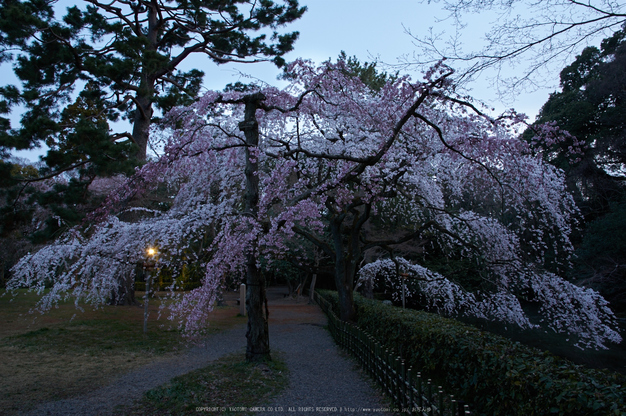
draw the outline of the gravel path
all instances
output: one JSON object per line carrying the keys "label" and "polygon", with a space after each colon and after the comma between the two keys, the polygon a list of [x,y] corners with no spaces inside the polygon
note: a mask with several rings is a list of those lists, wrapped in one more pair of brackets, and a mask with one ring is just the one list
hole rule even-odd
{"label": "gravel path", "polygon": [[193,347],[181,354],[168,359],[159,359],[154,363],[132,371],[120,377],[111,384],[83,396],[68,399],[45,403],[33,410],[22,414],[28,416],[91,416],[110,415],[116,405],[130,405],[135,400],[139,398],[147,391],[166,383],[172,378],[206,366],[212,361],[224,355],[240,350],[243,354],[245,350],[245,326],[240,326],[234,329],[214,334],[204,347]]}
{"label": "gravel path", "polygon": [[[323,327],[326,323],[326,318],[317,305],[308,305],[305,300],[297,301],[282,297],[287,289],[271,288],[268,294],[270,317],[270,344],[273,351],[280,351],[290,370],[290,384],[284,392],[258,414],[263,415],[338,414],[343,415],[386,414],[378,394],[356,364],[335,344],[330,335]],[[111,384],[84,396],[59,401],[44,403],[34,410],[23,415],[30,416],[110,415],[117,405],[129,405],[146,391],[168,382],[171,378],[205,366],[213,360],[230,353],[245,350],[245,325],[210,336],[204,347],[195,347],[178,356],[157,362],[133,371],[121,377]]]}
{"label": "gravel path", "polygon": [[275,300],[270,303],[270,340],[272,348],[284,353],[285,360],[290,371],[290,383],[287,389],[267,406],[266,410],[272,407],[274,411],[259,412],[264,415],[304,415],[308,414],[347,415],[386,414],[380,396],[364,373],[353,360],[336,345],[328,331],[322,327],[328,323],[326,317],[317,305],[308,305],[306,301],[297,302],[289,299],[282,302]]}

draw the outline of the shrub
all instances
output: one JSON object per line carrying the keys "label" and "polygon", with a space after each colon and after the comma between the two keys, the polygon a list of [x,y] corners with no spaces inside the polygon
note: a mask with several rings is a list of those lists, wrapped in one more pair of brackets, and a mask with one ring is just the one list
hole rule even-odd
{"label": "shrub", "polygon": [[[566,415],[626,415],[626,394],[623,387],[626,379],[623,375],[603,370],[588,369],[543,351],[528,347],[503,337],[479,330],[472,326],[431,313],[397,308],[355,295],[358,325],[388,347],[393,349],[411,366],[441,383],[449,390],[454,392],[470,405],[474,414],[523,416],[553,414]],[[337,292],[319,291],[337,310]]]}

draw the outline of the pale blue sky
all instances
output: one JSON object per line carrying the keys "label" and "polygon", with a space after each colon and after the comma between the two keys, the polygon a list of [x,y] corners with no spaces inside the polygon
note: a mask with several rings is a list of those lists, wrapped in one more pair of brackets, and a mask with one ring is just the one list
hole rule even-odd
{"label": "pale blue sky", "polygon": [[[405,33],[404,26],[417,35],[425,35],[431,26],[438,32],[453,32],[453,26],[438,20],[447,17],[439,3],[429,3],[413,0],[300,0],[300,4],[308,6],[308,10],[300,20],[286,27],[285,31],[297,30],[301,33],[294,50],[285,57],[288,61],[300,57],[311,59],[319,63],[329,58],[335,59],[343,49],[349,56],[355,56],[362,61],[371,61],[375,59],[388,64],[396,64],[400,56],[413,53],[416,49],[410,36]],[[242,74],[279,86],[276,76],[281,72],[270,63],[252,64],[230,64],[218,66],[199,56],[186,62],[184,68],[196,67],[207,73],[204,85],[207,89],[222,89],[227,83],[248,81]],[[516,95],[504,103],[499,99],[492,84],[488,80],[488,74],[469,86],[471,95],[495,108],[497,113],[512,107],[534,117],[551,92],[558,88],[558,73],[561,68],[555,68],[553,79],[546,80],[549,87]],[[468,17],[469,24],[464,33],[463,40],[469,49],[476,49],[495,16],[482,13]],[[9,69],[5,64],[0,70],[5,82],[10,79]],[[18,156],[36,160],[36,152],[19,152]],[[419,79],[419,72],[414,76]]]}
{"label": "pale blue sky", "polygon": [[[377,0],[300,0],[300,4],[308,6],[308,10],[300,20],[288,26],[288,30],[296,30],[301,33],[294,50],[285,57],[287,61],[300,57],[311,59],[319,63],[330,58],[336,59],[342,50],[362,61],[378,60],[388,64],[398,64],[400,56],[413,54],[416,50],[413,40],[405,31],[406,27],[415,35],[425,35],[431,27],[437,32],[453,32],[454,28],[448,22],[442,21],[446,16],[439,3],[429,3],[415,0],[388,0],[384,2]],[[513,107],[533,118],[551,93],[558,87],[558,73],[561,68],[557,68],[553,79],[546,82],[553,87],[517,95],[503,104],[488,79],[489,73],[475,83],[470,85],[472,96],[496,108],[498,113]],[[220,89],[227,83],[239,80],[239,73],[245,73],[272,84],[277,84],[276,76],[281,72],[269,64],[215,66],[203,60],[194,61],[189,65],[201,67],[207,73],[206,88]],[[492,12],[469,16],[463,39],[468,49],[477,49],[495,16]],[[413,75],[419,80],[419,71]]]}

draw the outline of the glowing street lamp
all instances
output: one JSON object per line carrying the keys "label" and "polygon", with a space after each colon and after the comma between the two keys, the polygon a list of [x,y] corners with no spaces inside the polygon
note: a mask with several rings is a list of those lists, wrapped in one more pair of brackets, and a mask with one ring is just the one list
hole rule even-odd
{"label": "glowing street lamp", "polygon": [[144,266],[147,271],[151,271],[154,269],[158,252],[157,248],[153,247],[148,247],[146,250],[146,260],[144,264]]}
{"label": "glowing street lamp", "polygon": [[146,260],[144,263],[144,269],[146,272],[145,290],[144,299],[144,324],[143,331],[145,335],[147,332],[148,308],[148,302],[150,289],[151,273],[154,269],[156,264],[156,259],[158,252],[157,248],[153,247],[148,247],[146,250]]}

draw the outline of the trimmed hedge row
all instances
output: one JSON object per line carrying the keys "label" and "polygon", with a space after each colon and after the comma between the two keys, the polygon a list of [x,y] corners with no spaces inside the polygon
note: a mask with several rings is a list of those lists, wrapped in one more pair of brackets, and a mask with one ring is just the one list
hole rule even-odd
{"label": "trimmed hedge row", "polygon": [[[400,309],[355,295],[358,325],[388,347],[392,348],[416,369],[441,382],[469,404],[473,414],[522,416],[555,414],[576,416],[589,415],[626,415],[626,377],[620,374],[602,370],[589,369],[548,353],[475,328],[457,321],[426,312]],[[337,292],[319,291],[333,306],[334,310],[338,310]]]}

